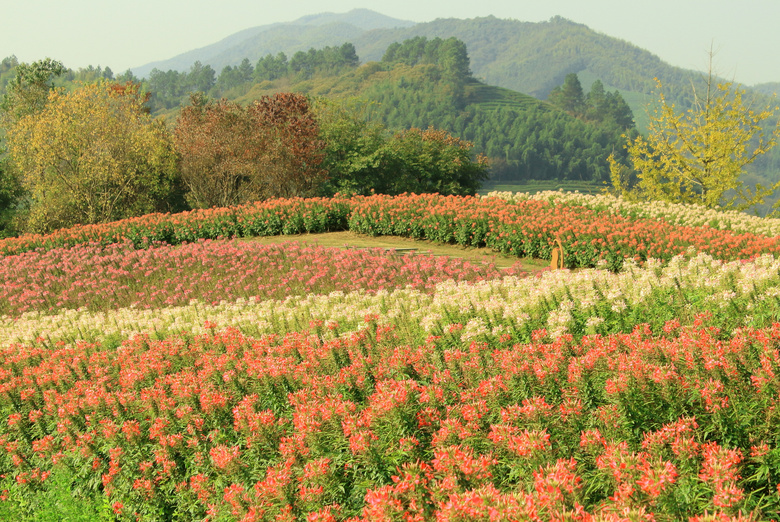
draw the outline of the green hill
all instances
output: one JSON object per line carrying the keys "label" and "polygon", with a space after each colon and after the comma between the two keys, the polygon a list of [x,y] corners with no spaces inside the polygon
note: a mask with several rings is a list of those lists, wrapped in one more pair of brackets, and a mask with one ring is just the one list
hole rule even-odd
{"label": "green hill", "polygon": [[700,82],[702,73],[671,66],[653,54],[626,41],[597,32],[584,25],[559,17],[539,23],[497,18],[493,16],[469,19],[442,19],[420,24],[389,18],[369,10],[355,10],[342,14],[326,14],[303,18],[291,23],[257,27],[232,35],[217,43],[167,60],[132,69],[135,76],[148,76],[152,69],[186,71],[196,60],[220,72],[225,65],[236,66],[246,58],[253,64],[265,55],[282,52],[289,56],[299,51],[352,42],[363,63],[380,60],[390,44],[419,36],[429,39],[454,37],[466,43],[474,76],[487,84],[503,87],[542,99],[570,73],[577,73],[583,80],[583,86],[588,87],[597,78],[609,89],[618,89],[639,118],[639,127],[643,128],[641,116],[647,101],[647,96],[655,87],[654,77],[661,79],[670,98],[684,105],[691,81]]}
{"label": "green hill", "polygon": [[239,65],[246,57],[253,63],[266,55],[282,52],[291,55],[298,51],[305,51],[312,47],[319,48],[326,46],[340,45],[370,31],[382,28],[410,27],[414,22],[392,18],[367,9],[354,9],[346,13],[323,13],[306,16],[289,23],[277,23],[250,28],[231,35],[213,44],[178,55],[169,59],[150,63],[130,70],[138,77],[147,77],[154,68],[164,71],[173,70],[181,72],[189,70],[192,64],[198,61],[220,71],[226,66]]}
{"label": "green hill", "polygon": [[544,180],[573,180],[601,185],[608,177],[606,157],[614,150],[620,156],[624,140],[621,136],[626,130],[613,123],[584,121],[531,96],[504,88],[488,85],[471,77],[467,70],[454,74],[432,59],[411,65],[399,61],[370,62],[335,75],[325,70],[313,75],[295,73],[256,83],[244,93],[233,98],[246,104],[265,95],[281,91],[291,91],[336,99],[359,99],[370,111],[372,115],[390,129],[436,126],[474,143],[474,150],[491,158],[493,179],[499,181],[523,182],[531,179]]}

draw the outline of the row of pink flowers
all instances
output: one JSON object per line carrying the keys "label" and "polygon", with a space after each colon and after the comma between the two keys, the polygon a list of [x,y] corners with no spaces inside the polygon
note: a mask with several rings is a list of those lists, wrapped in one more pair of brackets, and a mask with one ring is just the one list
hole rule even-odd
{"label": "row of pink flowers", "polygon": [[129,243],[104,246],[93,244],[31,252],[0,258],[0,314],[15,316],[27,311],[57,312],[63,309],[85,307],[91,310],[108,310],[127,307],[156,308],[186,304],[193,299],[208,303],[234,301],[238,298],[281,299],[294,295],[325,294],[335,291],[348,292],[358,290],[375,291],[406,287],[425,290],[444,280],[475,281],[497,278],[516,271],[502,271],[491,264],[474,264],[462,259],[427,255],[393,255],[380,249],[348,250],[295,243],[268,245],[244,241],[220,241],[203,240],[179,246],[159,244],[138,251]]}

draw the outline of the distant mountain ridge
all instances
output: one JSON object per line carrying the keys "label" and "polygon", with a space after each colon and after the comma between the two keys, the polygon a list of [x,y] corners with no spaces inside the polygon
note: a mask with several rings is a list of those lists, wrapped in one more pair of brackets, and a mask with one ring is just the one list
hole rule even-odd
{"label": "distant mountain ridge", "polygon": [[563,83],[566,75],[573,72],[602,80],[604,84],[621,90],[648,93],[655,87],[652,78],[681,78],[695,73],[668,65],[655,55],[628,42],[599,33],[581,24],[557,16],[545,22],[525,22],[489,16],[464,20],[451,18],[437,20],[399,29],[378,29],[364,34],[352,41],[362,61],[380,60],[382,51],[391,43],[418,36],[430,38],[455,36],[467,45],[473,74],[488,84],[507,88],[545,99],[550,90]]}
{"label": "distant mountain ridge", "polygon": [[233,34],[214,44],[182,54],[167,60],[147,64],[131,70],[137,76],[146,77],[152,69],[186,71],[197,61],[209,65],[218,73],[227,65],[236,66],[246,57],[252,63],[269,54],[286,53],[290,58],[295,52],[340,45],[346,42],[353,43],[362,62],[378,61],[390,44],[418,36],[448,38],[453,36],[466,43],[474,75],[486,83],[522,92],[542,99],[571,72],[579,73],[585,87],[599,78],[608,89],[620,89],[633,109],[645,105],[643,96],[655,89],[654,77],[661,78],[665,85],[687,87],[700,73],[671,66],[655,55],[628,42],[599,33],[581,24],[556,16],[545,22],[525,22],[491,16],[471,19],[440,18],[431,22],[419,23],[392,18],[367,9],[356,9],[345,13],[324,13],[302,17],[296,21],[259,26]]}
{"label": "distant mountain ridge", "polygon": [[415,22],[392,18],[367,9],[355,9],[341,14],[329,12],[304,16],[292,22],[270,24],[249,28],[233,34],[213,44],[181,54],[169,59],[150,63],[130,70],[137,76],[146,77],[153,69],[166,70],[186,71],[197,61],[211,66],[218,74],[226,65],[237,66],[245,57],[254,63],[265,55],[283,52],[291,56],[295,52],[332,45],[340,45],[373,30],[412,27]]}

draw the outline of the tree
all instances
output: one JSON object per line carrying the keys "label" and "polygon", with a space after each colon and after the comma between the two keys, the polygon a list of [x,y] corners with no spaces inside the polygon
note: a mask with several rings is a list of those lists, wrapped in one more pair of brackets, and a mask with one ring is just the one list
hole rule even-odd
{"label": "tree", "polygon": [[187,191],[186,199],[193,208],[224,207],[262,198],[262,186],[257,175],[264,162],[264,149],[265,139],[241,105],[224,100],[210,101],[201,93],[191,95],[191,104],[183,108],[177,120],[174,132],[176,148],[179,155],[182,179]]}
{"label": "tree", "polygon": [[184,92],[207,92],[215,85],[216,79],[216,74],[212,67],[208,64],[204,66],[200,61],[196,61],[191,67],[189,73],[184,76]]}
{"label": "tree", "polygon": [[471,77],[470,66],[470,59],[467,52],[466,44],[462,41],[454,37],[450,37],[442,42],[438,50],[438,58],[436,61],[441,65],[445,75],[458,82],[464,82]]}
{"label": "tree", "polygon": [[244,58],[240,64],[240,65],[236,67],[236,70],[241,83],[248,83],[252,81],[254,73],[254,68],[248,58]]}
{"label": "tree", "polygon": [[588,107],[588,118],[598,121],[602,121],[606,117],[607,95],[602,82],[597,79],[592,85],[590,91],[586,97],[585,101]]}
{"label": "tree", "polygon": [[257,61],[254,72],[254,77],[255,81],[259,82],[267,80],[274,80],[285,76],[288,72],[288,63],[287,56],[281,52],[274,57],[273,55],[269,54]]}
{"label": "tree", "polygon": [[12,169],[7,156],[0,147],[0,238],[14,235],[17,233],[16,226],[16,214],[23,191],[20,183],[18,177]]}
{"label": "tree", "polygon": [[42,110],[48,99],[49,93],[53,86],[53,79],[67,71],[61,62],[47,58],[30,64],[22,63],[16,65],[15,76],[6,87],[6,92],[0,102],[0,112],[4,126],[12,125],[16,121],[25,116]]}
{"label": "tree", "polygon": [[620,129],[635,129],[636,125],[634,119],[633,112],[618,91],[606,93],[604,103],[605,107],[604,111],[607,117],[604,119],[611,119]]}
{"label": "tree", "polygon": [[176,179],[176,162],[172,140],[163,123],[150,118],[145,106],[146,98],[135,84],[120,85],[103,81],[85,85],[69,93],[57,90],[51,92],[45,105],[39,112],[24,116],[6,131],[10,158],[21,176],[21,183],[30,194],[31,204],[28,226],[29,230],[42,232],[79,223],[100,223],[164,209],[164,203],[173,191]]}
{"label": "tree", "polygon": [[343,193],[367,195],[373,190],[381,192],[386,174],[386,165],[382,151],[385,141],[385,130],[383,125],[371,121],[367,106],[354,101],[338,102],[322,98],[314,104],[314,111],[319,127],[319,136],[325,145],[322,167],[327,173],[327,179],[321,187],[321,194],[330,197],[339,192]]}
{"label": "tree", "polygon": [[15,75],[16,68],[19,64],[18,60],[15,55],[11,55],[0,61],[0,92],[5,92],[7,85]]}
{"label": "tree", "polygon": [[406,192],[423,193],[438,193],[448,195],[473,195],[480,187],[482,182],[488,178],[488,159],[480,154],[473,160],[471,156],[472,143],[453,136],[445,131],[430,127],[425,130],[414,128],[397,133],[386,144],[383,151],[388,157],[388,188],[385,192],[395,194]]}
{"label": "tree", "polygon": [[630,165],[638,179],[632,186],[629,169],[611,157],[610,170],[615,191],[629,198],[699,204],[710,208],[721,207],[743,210],[760,204],[775,189],[757,185],[753,189],[740,181],[744,168],[775,145],[778,132],[778,127],[766,138],[760,123],[771,118],[775,109],[753,110],[748,102],[743,99],[745,92],[728,83],[715,84],[710,70],[704,94],[693,90],[694,104],[687,112],[680,112],[664,96],[661,83],[656,78],[658,102],[650,115],[647,137],[639,136],[629,140],[626,146]]}
{"label": "tree", "polygon": [[225,100],[213,101],[200,94],[191,96],[191,105],[183,109],[177,121],[174,136],[179,154],[182,179],[188,190],[187,199],[192,206],[203,208],[229,206],[272,197],[310,196],[315,194],[324,178],[321,168],[323,143],[318,139],[318,127],[304,96],[290,93],[280,93],[273,96],[265,96],[247,107]]}
{"label": "tree", "polygon": [[405,192],[453,194],[462,195],[475,193],[487,176],[488,162],[484,155],[472,156],[472,144],[458,138],[443,130],[412,128],[390,136],[386,128],[370,119],[369,106],[356,101],[338,102],[318,100],[315,110],[320,129],[320,137],[325,143],[325,159],[322,165],[327,171],[328,179],[321,187],[321,195],[331,196],[337,192],[367,195],[371,193],[398,194]]}
{"label": "tree", "polygon": [[263,173],[264,195],[268,197],[308,197],[316,194],[320,185],[326,178],[326,172],[320,167],[324,157],[324,144],[319,138],[319,127],[305,95],[293,93],[278,93],[272,96],[264,96],[249,106],[248,113],[260,127],[266,137],[265,151],[266,157],[266,167]]}
{"label": "tree", "polygon": [[586,108],[583,90],[580,82],[576,73],[569,73],[565,78],[563,85],[553,89],[548,96],[548,102],[575,116],[579,116],[583,114]]}
{"label": "tree", "polygon": [[[0,69],[4,72],[14,74],[5,89],[5,93],[0,100],[0,125],[5,129],[11,129],[24,117],[34,115],[44,109],[55,78],[60,76],[67,70],[62,63],[48,58],[30,64],[20,63],[13,56],[3,60]],[[19,232],[27,199],[20,175],[8,156],[5,146],[0,141],[0,236],[13,235]]]}

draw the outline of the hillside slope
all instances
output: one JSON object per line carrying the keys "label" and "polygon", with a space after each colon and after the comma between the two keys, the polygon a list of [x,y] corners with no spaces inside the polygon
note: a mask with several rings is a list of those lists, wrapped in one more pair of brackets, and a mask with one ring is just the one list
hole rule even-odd
{"label": "hillside slope", "polygon": [[161,70],[186,70],[196,61],[210,65],[218,72],[226,65],[238,65],[245,57],[254,62],[266,55],[281,52],[290,55],[298,51],[351,42],[363,62],[379,61],[390,44],[418,36],[448,38],[453,36],[466,43],[474,75],[485,83],[527,93],[543,100],[552,88],[561,84],[567,73],[575,72],[589,78],[599,78],[607,86],[625,93],[649,93],[654,87],[653,77],[661,78],[671,89],[686,88],[700,73],[670,66],[651,53],[628,42],[593,31],[584,25],[558,17],[538,23],[496,18],[492,16],[472,19],[441,19],[419,24],[391,18],[363,9],[341,14],[330,13],[302,18],[294,22],[257,27],[234,34],[212,45],[186,53],[165,61],[157,62],[133,69],[135,75],[144,76],[155,67]]}
{"label": "hillside slope", "polygon": [[370,31],[385,28],[408,27],[413,26],[414,22],[392,18],[367,9],[354,9],[346,13],[322,13],[303,17],[288,23],[277,23],[249,28],[229,36],[213,44],[178,55],[169,59],[150,63],[130,70],[137,76],[146,77],[153,69],[185,71],[196,61],[210,65],[218,72],[227,65],[237,65],[246,57],[253,63],[265,55],[283,52],[291,55],[298,51],[305,51],[312,47],[319,48],[331,45],[338,45],[356,38]]}

